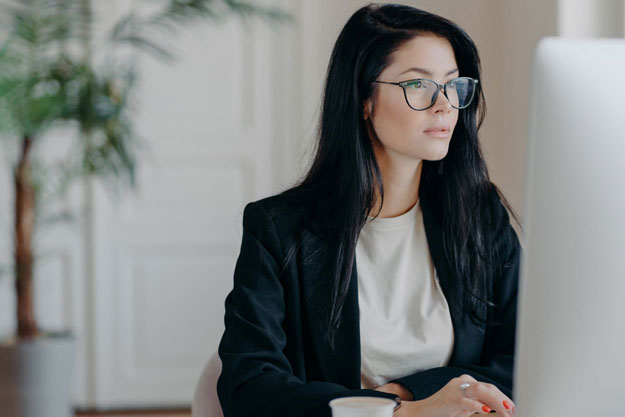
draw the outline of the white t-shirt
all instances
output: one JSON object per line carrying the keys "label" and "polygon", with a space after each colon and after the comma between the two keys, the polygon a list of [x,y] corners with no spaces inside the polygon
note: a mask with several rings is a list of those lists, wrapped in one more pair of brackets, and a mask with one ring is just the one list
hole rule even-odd
{"label": "white t-shirt", "polygon": [[435,367],[447,365],[453,348],[454,336],[448,304],[440,286],[430,254],[423,223],[421,207],[418,201],[408,212],[394,218],[378,218],[373,220],[369,217],[358,238],[356,250],[360,320],[361,358],[361,387],[374,388],[383,385],[391,380]]}

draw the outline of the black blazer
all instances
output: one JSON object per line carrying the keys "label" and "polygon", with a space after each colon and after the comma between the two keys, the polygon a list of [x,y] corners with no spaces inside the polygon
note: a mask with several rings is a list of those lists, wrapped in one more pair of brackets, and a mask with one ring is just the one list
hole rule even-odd
{"label": "black blazer", "polygon": [[[223,366],[217,387],[220,401],[225,417],[274,416],[330,416],[329,400],[340,397],[361,395],[394,398],[394,395],[360,388],[360,347],[357,275],[355,260],[334,353],[325,345],[316,306],[308,296],[318,282],[318,273],[322,262],[323,242],[306,227],[306,221],[300,210],[288,210],[289,205],[298,203],[284,193],[247,204],[244,209],[242,245],[234,273],[234,285],[225,302],[225,330],[218,351]],[[520,254],[521,250],[517,236],[509,221],[509,215],[494,190],[492,196],[492,232],[499,252],[505,254],[507,264],[494,283],[494,307],[488,309],[488,314],[502,324],[496,327],[477,325],[468,317],[451,314],[455,339],[452,353],[448,366],[431,369],[398,379],[414,396],[415,400],[426,398],[440,389],[453,378],[467,373],[479,380],[496,384],[506,395],[511,396],[515,341],[517,292]],[[454,279],[451,268],[443,254],[440,217],[434,200],[422,195],[420,201],[429,248],[443,292],[448,295]],[[295,243],[299,249],[285,260],[285,251]],[[279,216],[269,214],[286,207]]]}

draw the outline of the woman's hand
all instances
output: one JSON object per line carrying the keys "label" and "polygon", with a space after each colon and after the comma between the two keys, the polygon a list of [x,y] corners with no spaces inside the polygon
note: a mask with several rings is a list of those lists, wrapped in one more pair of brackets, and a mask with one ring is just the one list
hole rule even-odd
{"label": "woman's hand", "polygon": [[[469,375],[463,375],[450,381],[446,385],[433,395],[423,400],[411,402],[402,402],[402,406],[394,413],[394,417],[467,417],[477,413],[486,414],[495,409],[499,417],[515,417],[515,404],[496,387],[491,384],[479,382]],[[466,382],[471,385],[463,392],[459,386]]]}

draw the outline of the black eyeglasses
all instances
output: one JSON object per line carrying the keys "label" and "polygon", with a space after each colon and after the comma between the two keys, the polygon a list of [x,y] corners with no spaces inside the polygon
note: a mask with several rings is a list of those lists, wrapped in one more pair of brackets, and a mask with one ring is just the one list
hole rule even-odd
{"label": "black eyeglasses", "polygon": [[398,82],[373,81],[373,82],[401,86],[404,92],[405,99],[410,108],[417,111],[421,111],[426,110],[434,105],[441,90],[452,106],[457,109],[462,109],[468,107],[474,97],[478,80],[468,77],[459,77],[449,81],[442,85],[433,80],[420,78]]}

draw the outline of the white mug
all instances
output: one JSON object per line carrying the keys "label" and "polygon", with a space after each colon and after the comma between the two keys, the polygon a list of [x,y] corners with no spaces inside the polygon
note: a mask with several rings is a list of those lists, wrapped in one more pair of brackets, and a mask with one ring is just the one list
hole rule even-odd
{"label": "white mug", "polygon": [[362,397],[350,397],[338,398],[329,402],[332,412],[332,417],[392,417],[396,403],[394,400],[386,398],[361,396]]}

